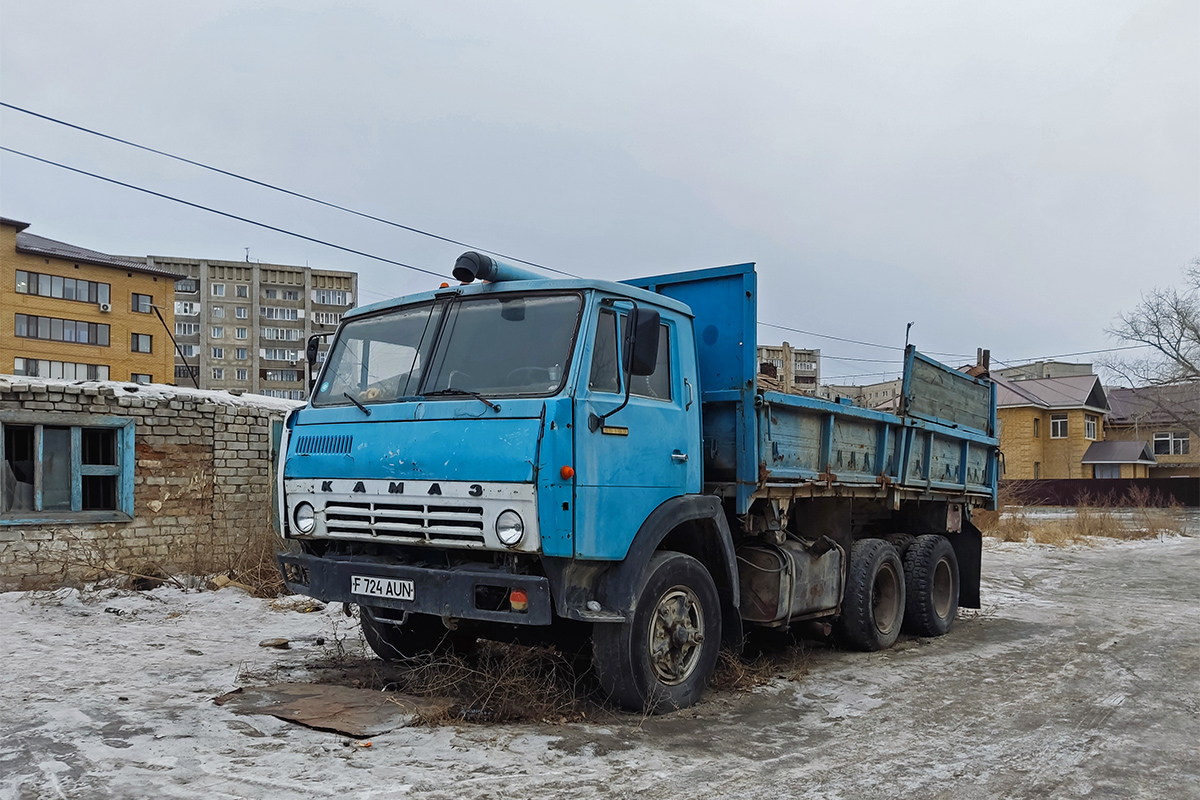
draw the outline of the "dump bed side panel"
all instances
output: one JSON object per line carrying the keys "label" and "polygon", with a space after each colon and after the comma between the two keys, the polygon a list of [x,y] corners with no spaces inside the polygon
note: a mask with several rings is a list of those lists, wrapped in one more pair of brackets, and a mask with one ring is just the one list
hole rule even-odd
{"label": "dump bed side panel", "polygon": [[949,368],[919,353],[910,345],[906,352],[902,397],[902,415],[954,427],[960,427],[995,435],[996,429],[994,395],[994,383],[982,381],[958,370]]}

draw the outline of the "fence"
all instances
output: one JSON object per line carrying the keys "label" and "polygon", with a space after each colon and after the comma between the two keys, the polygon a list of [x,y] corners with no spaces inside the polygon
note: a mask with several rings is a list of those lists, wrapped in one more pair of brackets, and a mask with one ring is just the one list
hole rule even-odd
{"label": "fence", "polygon": [[1002,493],[1025,505],[1049,505],[1064,506],[1087,505],[1120,506],[1162,506],[1179,505],[1187,507],[1200,507],[1200,478],[1147,478],[1143,479],[1050,479],[1027,481],[1001,481],[1000,488]]}

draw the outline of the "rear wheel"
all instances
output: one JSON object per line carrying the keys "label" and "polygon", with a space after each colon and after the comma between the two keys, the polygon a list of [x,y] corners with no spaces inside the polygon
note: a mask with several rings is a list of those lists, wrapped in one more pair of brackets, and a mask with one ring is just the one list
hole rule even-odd
{"label": "rear wheel", "polygon": [[888,534],[884,539],[895,547],[903,564],[907,551],[916,540],[915,535],[904,533]]}
{"label": "rear wheel", "polygon": [[383,609],[360,606],[360,620],[364,638],[371,650],[386,661],[403,661],[424,656],[437,655],[452,652],[463,654],[470,650],[476,640],[464,631],[451,631],[444,626],[440,618],[426,615],[410,614],[402,626],[398,624],[402,615]]}
{"label": "rear wheel", "polygon": [[939,535],[921,535],[911,547],[904,561],[904,570],[906,578],[906,599],[905,629],[920,636],[940,636],[948,632],[956,617],[959,592],[959,573],[956,555],[948,539]]}
{"label": "rear wheel", "polygon": [[900,632],[905,610],[905,586],[903,568],[897,551],[891,544],[879,539],[865,539],[855,542],[852,548],[841,617],[837,620],[837,628],[841,639],[854,648],[866,651],[875,651],[889,647],[895,642]]}
{"label": "rear wheel", "polygon": [[716,666],[721,638],[720,602],[714,582],[705,567],[693,557],[677,552],[658,552],[652,557],[632,618],[622,623],[596,623],[593,635],[593,658],[598,678],[605,693],[614,703],[629,711],[659,713],[689,706],[701,697]]}

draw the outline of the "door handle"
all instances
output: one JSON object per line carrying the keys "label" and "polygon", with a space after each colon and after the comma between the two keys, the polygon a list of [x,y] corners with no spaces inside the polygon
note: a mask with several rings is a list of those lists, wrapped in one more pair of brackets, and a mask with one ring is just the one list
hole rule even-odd
{"label": "door handle", "polygon": [[688,461],[688,455],[678,451],[674,451],[671,456],[672,460],[682,463]]}

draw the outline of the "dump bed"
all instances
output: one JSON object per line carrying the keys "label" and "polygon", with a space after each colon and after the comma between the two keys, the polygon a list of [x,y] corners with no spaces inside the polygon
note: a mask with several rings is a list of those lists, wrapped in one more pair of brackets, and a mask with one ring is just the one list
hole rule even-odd
{"label": "dump bed", "polygon": [[756,279],[752,263],[636,280],[628,282],[687,303],[694,313],[699,362],[706,491],[732,499],[737,514],[744,514],[755,499],[833,496],[867,496],[892,500],[911,499],[952,500],[994,508],[997,479],[996,401],[994,384],[951,368],[910,349],[906,349],[902,393],[898,413],[875,411],[848,404],[760,389],[757,382]]}

